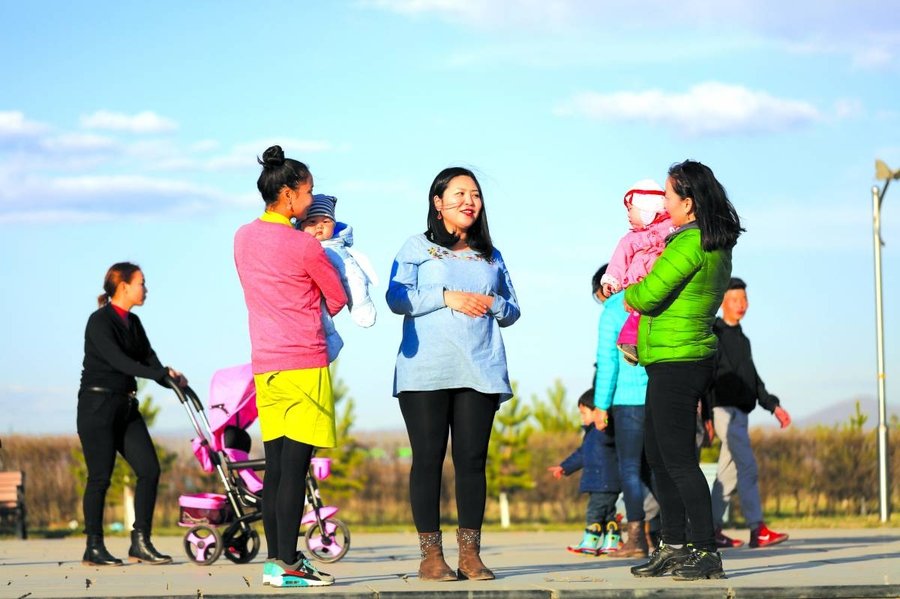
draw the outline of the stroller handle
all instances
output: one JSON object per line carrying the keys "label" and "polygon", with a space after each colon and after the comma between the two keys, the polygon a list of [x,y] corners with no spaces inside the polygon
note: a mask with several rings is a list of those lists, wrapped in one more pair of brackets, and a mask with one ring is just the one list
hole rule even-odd
{"label": "stroller handle", "polygon": [[175,379],[168,375],[166,375],[162,381],[163,385],[173,390],[181,403],[186,404],[189,400],[196,411],[201,412],[203,411],[203,407],[197,395],[190,386],[181,387]]}

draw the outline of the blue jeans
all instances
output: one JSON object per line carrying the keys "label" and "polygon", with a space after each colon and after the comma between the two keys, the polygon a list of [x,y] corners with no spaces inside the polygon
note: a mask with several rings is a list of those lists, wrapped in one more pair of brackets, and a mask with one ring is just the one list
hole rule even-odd
{"label": "blue jeans", "polygon": [[618,492],[588,492],[589,496],[586,513],[586,520],[587,526],[598,523],[605,528],[606,523],[615,519],[616,515],[616,509],[615,505],[618,498]]}
{"label": "blue jeans", "polygon": [[644,406],[620,406],[612,405],[611,410],[612,420],[615,432],[615,445],[622,491],[624,496],[627,520],[631,522],[643,521],[645,517],[644,504],[644,484],[650,487],[650,474],[644,453]]}

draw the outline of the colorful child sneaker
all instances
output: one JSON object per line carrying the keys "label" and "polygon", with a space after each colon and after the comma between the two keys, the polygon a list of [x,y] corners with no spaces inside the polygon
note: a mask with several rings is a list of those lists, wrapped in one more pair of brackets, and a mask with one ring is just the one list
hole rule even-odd
{"label": "colorful child sneaker", "polygon": [[723,533],[721,528],[717,528],[715,531],[715,542],[717,547],[721,549],[728,548],[736,548],[744,545],[743,541],[729,537]]}
{"label": "colorful child sneaker", "polygon": [[623,356],[628,363],[632,365],[636,365],[639,363],[637,346],[633,344],[617,344],[617,348],[623,353]]}
{"label": "colorful child sneaker", "polygon": [[751,530],[751,534],[749,546],[752,548],[764,547],[777,544],[787,540],[790,536],[785,533],[779,533],[768,529],[766,525],[763,523],[756,528]]}
{"label": "colorful child sneaker", "polygon": [[600,548],[600,554],[612,553],[619,550],[623,545],[617,521],[614,520],[607,523],[605,538]]}
{"label": "colorful child sneaker", "polygon": [[598,523],[594,523],[585,529],[583,538],[579,544],[575,546],[568,546],[567,551],[574,553],[598,556],[600,546],[603,542],[603,537],[602,526]]}
{"label": "colorful child sneaker", "polygon": [[334,577],[329,574],[318,571],[306,557],[300,557],[295,564],[287,564],[280,560],[275,560],[270,572],[274,575],[270,578],[270,585],[274,587],[306,587],[329,586],[334,584]]}

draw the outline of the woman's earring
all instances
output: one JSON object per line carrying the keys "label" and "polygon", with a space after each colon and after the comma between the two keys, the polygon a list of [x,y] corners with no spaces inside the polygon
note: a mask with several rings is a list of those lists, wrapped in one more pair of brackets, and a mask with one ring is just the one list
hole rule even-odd
{"label": "woman's earring", "polygon": [[437,215],[437,219],[440,220],[442,219],[442,216],[440,212],[438,212]]}

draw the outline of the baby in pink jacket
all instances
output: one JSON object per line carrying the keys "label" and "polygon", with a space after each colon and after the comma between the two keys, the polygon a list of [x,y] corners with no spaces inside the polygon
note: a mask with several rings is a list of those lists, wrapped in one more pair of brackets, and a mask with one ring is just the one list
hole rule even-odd
{"label": "baby in pink jacket", "polygon": [[[665,190],[653,180],[645,179],[636,183],[626,192],[624,199],[631,230],[621,238],[609,262],[606,273],[601,279],[602,290],[607,297],[643,279],[649,272],[653,264],[665,247],[665,240],[673,227],[669,216],[664,207]],[[633,311],[621,331],[617,344],[627,361],[632,364],[638,364],[637,345],[639,314]]]}

